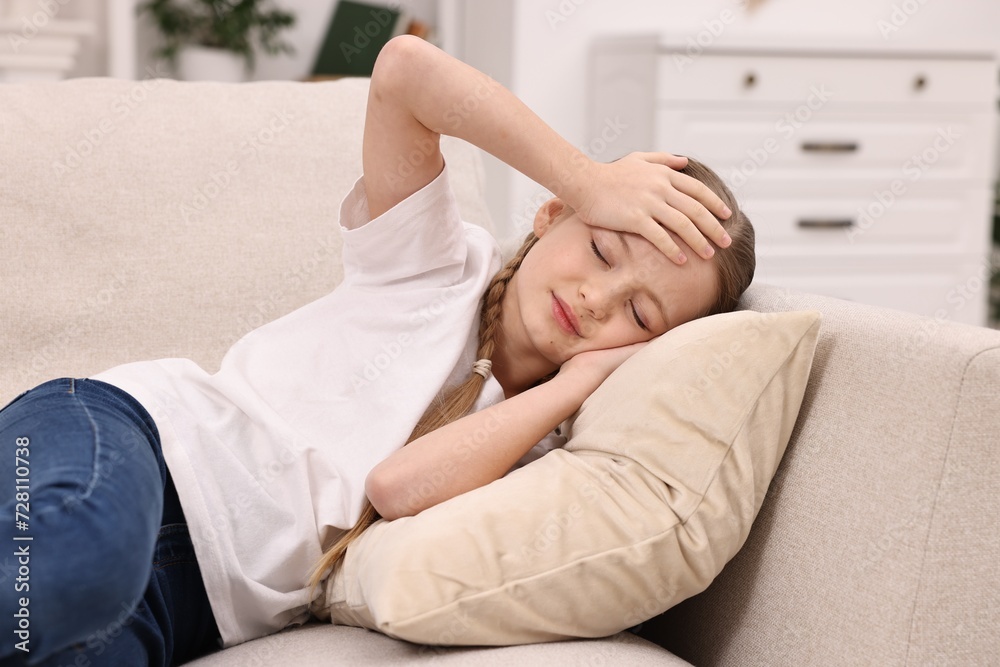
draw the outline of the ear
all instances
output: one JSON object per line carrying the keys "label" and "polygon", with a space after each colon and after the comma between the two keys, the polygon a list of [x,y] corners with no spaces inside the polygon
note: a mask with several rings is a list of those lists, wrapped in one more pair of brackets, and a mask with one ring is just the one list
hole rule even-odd
{"label": "ear", "polygon": [[533,224],[533,230],[536,236],[541,238],[554,223],[559,214],[563,212],[566,207],[565,203],[558,198],[552,198],[541,205],[536,213]]}

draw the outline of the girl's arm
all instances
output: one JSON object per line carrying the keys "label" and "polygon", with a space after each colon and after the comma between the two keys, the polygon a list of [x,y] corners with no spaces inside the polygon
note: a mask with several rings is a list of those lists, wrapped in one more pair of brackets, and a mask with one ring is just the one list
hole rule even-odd
{"label": "girl's arm", "polygon": [[459,137],[485,150],[542,185],[575,209],[586,223],[642,234],[677,262],[684,262],[679,249],[661,225],[666,225],[706,258],[713,252],[702,231],[722,247],[729,246],[728,237],[709,209],[723,219],[729,215],[724,203],[702,183],[668,167],[683,167],[687,159],[664,153],[634,154],[610,164],[596,163],[556,133],[516,97],[491,78],[416,37],[402,35],[389,41],[380,53],[373,72],[364,131],[363,152],[364,183],[371,217],[375,218],[426,185],[438,175],[444,165],[439,144],[441,134]]}
{"label": "girl's arm", "polygon": [[391,455],[372,469],[366,479],[366,494],[378,513],[388,520],[412,515],[455,496],[487,484],[501,477],[541,439],[578,410],[582,403],[621,363],[648,343],[644,342],[622,347],[584,352],[565,362],[554,378],[483,410],[473,413],[420,437]]}
{"label": "girl's arm", "polygon": [[[712,251],[692,219],[723,248],[725,232],[704,205],[726,218],[722,201],[703,184],[666,166],[683,166],[684,159],[660,153],[634,154],[606,166],[591,160],[557,134],[507,90],[488,77],[416,37],[396,37],[379,54],[373,74],[364,134],[364,181],[371,217],[376,217],[426,185],[441,172],[443,161],[438,144],[442,133],[459,137],[489,152],[547,188],[576,210],[585,222],[642,234],[656,244],[657,232],[664,236],[676,261],[680,251],[660,225],[664,223],[707,257]],[[551,430],[575,412],[604,379],[643,344],[582,353],[565,363],[553,380],[434,431],[410,443],[373,468],[366,479],[366,493],[378,512],[389,519],[412,514],[499,478]]]}

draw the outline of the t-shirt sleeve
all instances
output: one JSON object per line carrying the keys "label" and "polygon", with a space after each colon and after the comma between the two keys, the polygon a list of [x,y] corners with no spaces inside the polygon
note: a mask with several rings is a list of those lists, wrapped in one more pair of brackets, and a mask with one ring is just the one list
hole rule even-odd
{"label": "t-shirt sleeve", "polygon": [[415,286],[422,280],[438,285],[460,281],[468,249],[465,236],[471,225],[462,222],[456,201],[448,181],[448,168],[446,164],[440,174],[428,184],[373,220],[369,218],[369,209],[362,175],[341,204],[341,229],[343,241],[344,282],[360,286],[386,285],[403,280]]}

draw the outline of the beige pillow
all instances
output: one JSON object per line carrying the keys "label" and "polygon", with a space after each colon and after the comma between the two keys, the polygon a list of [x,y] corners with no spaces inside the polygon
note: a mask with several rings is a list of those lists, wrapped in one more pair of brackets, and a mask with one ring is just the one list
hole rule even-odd
{"label": "beige pillow", "polygon": [[377,522],[350,547],[342,565],[325,585],[331,622],[366,627],[412,642],[442,645],[505,645],[611,635],[654,616],[705,589],[742,546],[785,449],[801,403],[816,346],[820,317],[819,312],[762,313],[742,311],[692,321],[664,335],[624,363],[566,424],[570,438],[568,444],[486,486],[444,502],[413,517]]}

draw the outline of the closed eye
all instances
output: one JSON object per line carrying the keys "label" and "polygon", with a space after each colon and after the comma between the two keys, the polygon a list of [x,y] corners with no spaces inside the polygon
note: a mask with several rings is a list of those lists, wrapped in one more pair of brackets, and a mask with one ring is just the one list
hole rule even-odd
{"label": "closed eye", "polygon": [[632,313],[638,326],[645,331],[650,331],[650,329],[643,323],[638,314],[633,304],[631,304]]}
{"label": "closed eye", "polygon": [[[633,304],[630,303],[633,316],[638,326],[643,330],[648,332],[650,329],[641,319]],[[592,238],[590,245],[595,256],[606,265],[610,266],[610,264],[601,253],[597,246],[595,241]]]}
{"label": "closed eye", "polygon": [[600,252],[597,246],[596,247],[596,243],[592,238],[590,245],[593,252],[596,257],[605,264],[609,266],[611,265]]}

